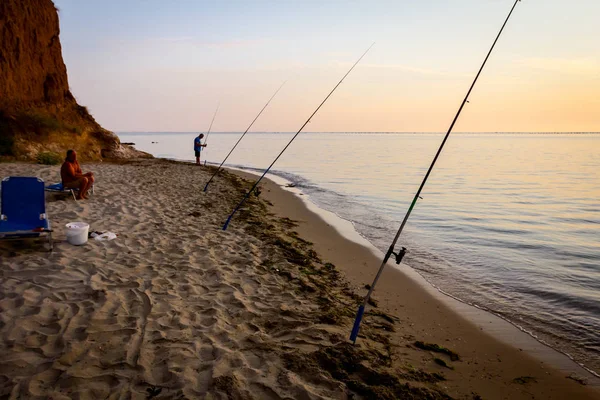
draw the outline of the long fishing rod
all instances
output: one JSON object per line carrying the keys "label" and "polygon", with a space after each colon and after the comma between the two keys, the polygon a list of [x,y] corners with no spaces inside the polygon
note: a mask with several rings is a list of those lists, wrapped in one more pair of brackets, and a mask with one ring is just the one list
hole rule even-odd
{"label": "long fishing rod", "polygon": [[265,110],[272,100],[286,83],[285,80],[280,87],[276,91],[268,101],[248,127],[235,144],[226,156],[217,169],[206,184],[203,191],[206,192],[209,185],[218,173],[228,158],[232,153],[241,141],[245,135],[250,129],[262,113]]}
{"label": "long fishing rod", "polygon": [[[212,119],[205,139],[204,146],[206,146],[209,135],[214,121],[220,106],[220,102],[219,102],[216,109]],[[205,157],[205,166],[206,164],[206,155]]]}
{"label": "long fishing rod", "polygon": [[264,172],[260,178],[256,181],[250,190],[246,193],[244,197],[228,217],[222,229],[226,230],[232,218],[246,200],[256,188],[261,181],[276,162],[309,122],[312,118],[324,104],[338,87],[356,66],[375,44],[374,42],[360,57],[352,66],[330,92],[291,139],[266,170]]}
{"label": "long fishing rod", "polygon": [[359,333],[360,325],[365,309],[377,283],[389,258],[394,255],[396,260],[396,264],[400,264],[406,252],[405,246],[399,252],[393,252],[399,237],[416,203],[420,197],[420,194],[444,146],[469,97],[496,44],[513,12],[517,4],[520,0],[516,0],[491,47],[455,116],[435,156],[419,188],[416,193],[410,206],[386,254],[374,280],[370,287],[368,292],[364,299],[363,303],[359,306],[351,334],[349,339],[355,343]]}

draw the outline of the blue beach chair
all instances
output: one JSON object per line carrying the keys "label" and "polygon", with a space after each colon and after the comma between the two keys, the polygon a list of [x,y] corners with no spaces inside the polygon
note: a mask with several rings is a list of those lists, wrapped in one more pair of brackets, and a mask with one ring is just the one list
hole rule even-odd
{"label": "blue beach chair", "polygon": [[44,180],[34,177],[7,177],[2,180],[0,197],[1,201],[0,230],[0,239],[33,239],[47,236],[50,249],[53,250],[52,232],[46,210],[44,186]]}
{"label": "blue beach chair", "polygon": [[[46,186],[45,189],[46,191],[54,193],[69,194],[71,194],[74,199],[77,200],[75,192],[77,192],[80,190],[77,188],[65,188],[61,182],[58,183]],[[94,185],[92,185],[91,189],[91,193],[94,194]]]}

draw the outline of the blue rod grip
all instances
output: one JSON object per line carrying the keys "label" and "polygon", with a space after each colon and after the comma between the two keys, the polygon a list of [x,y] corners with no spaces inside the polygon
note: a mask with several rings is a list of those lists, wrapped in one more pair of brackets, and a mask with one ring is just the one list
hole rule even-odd
{"label": "blue rod grip", "polygon": [[233,214],[229,216],[222,228],[222,230],[227,230],[227,228],[232,218]]}
{"label": "blue rod grip", "polygon": [[355,343],[359,332],[360,326],[365,309],[364,305],[361,305],[358,309],[353,328],[350,336],[350,340],[354,343]]}

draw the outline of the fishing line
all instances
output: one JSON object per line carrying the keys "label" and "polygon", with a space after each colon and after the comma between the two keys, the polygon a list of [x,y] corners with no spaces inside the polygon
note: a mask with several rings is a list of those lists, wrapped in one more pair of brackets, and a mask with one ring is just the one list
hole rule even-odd
{"label": "fishing line", "polygon": [[324,104],[343,81],[375,44],[374,42],[360,57],[352,66],[335,86],[311,115],[291,139],[275,159],[251,188],[229,216],[222,229],[226,230],[233,216],[239,209],[265,176],[272,167],[303,129],[308,124],[312,118]]}
{"label": "fishing line", "polygon": [[226,156],[217,169],[206,184],[203,191],[206,192],[209,185],[218,173],[223,165],[249,130],[262,113],[267,107],[271,101],[277,94],[285,84],[288,81],[284,81],[268,101],[255,118],[248,127],[235,144]]}
{"label": "fishing line", "polygon": [[358,309],[352,331],[349,339],[355,343],[360,329],[360,324],[367,304],[374,290],[376,284],[381,275],[386,264],[390,257],[394,255],[396,260],[396,264],[400,264],[406,252],[405,246],[398,252],[393,251],[400,235],[416,203],[420,197],[421,192],[446,142],[470,95],[495,46],[514,10],[517,4],[520,0],[515,0],[515,2],[482,64],[448,130],[432,162],[418,190],[415,195],[411,204],[386,254],[374,280],[370,287],[368,292],[364,299],[363,303]]}

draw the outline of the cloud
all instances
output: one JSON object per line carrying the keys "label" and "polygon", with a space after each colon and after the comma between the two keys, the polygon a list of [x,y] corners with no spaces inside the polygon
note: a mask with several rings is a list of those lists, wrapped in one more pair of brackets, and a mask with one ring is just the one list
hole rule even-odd
{"label": "cloud", "polygon": [[270,42],[270,40],[264,39],[235,39],[220,41],[204,41],[192,36],[167,36],[163,37],[155,37],[139,39],[135,38],[114,38],[110,37],[103,40],[104,43],[109,46],[116,45],[137,46],[150,44],[155,45],[173,45],[190,46],[215,49],[224,49],[250,47],[265,44]]}
{"label": "cloud", "polygon": [[[468,76],[467,74],[456,72],[451,72],[447,71],[430,69],[418,67],[402,64],[388,64],[366,63],[359,64],[361,68],[367,68],[389,70],[399,71],[422,75],[426,76],[449,77],[457,77]],[[340,67],[348,68],[353,64],[348,62],[340,62],[338,61],[333,63],[335,66]]]}
{"label": "cloud", "polygon": [[397,64],[380,64],[366,63],[361,66],[367,68],[384,69],[388,69],[399,70],[407,72],[411,72],[424,75],[442,75],[446,76],[451,74],[443,71],[438,71],[430,69],[415,67],[407,65]]}
{"label": "cloud", "polygon": [[581,74],[600,74],[600,61],[593,58],[551,58],[533,57],[535,58],[527,58],[520,61],[519,64],[528,68],[547,71],[549,72],[566,73],[570,74],[574,73]]}
{"label": "cloud", "polygon": [[264,44],[269,41],[265,39],[235,39],[220,41],[207,41],[199,40],[194,37],[188,36],[181,37],[163,37],[146,39],[146,41],[153,42],[177,43],[200,47],[216,49],[222,49],[246,47],[254,46]]}
{"label": "cloud", "polygon": [[175,43],[186,42],[190,42],[194,40],[194,37],[188,36],[184,36],[180,37],[161,37],[154,39],[149,39],[152,40],[162,42]]}

